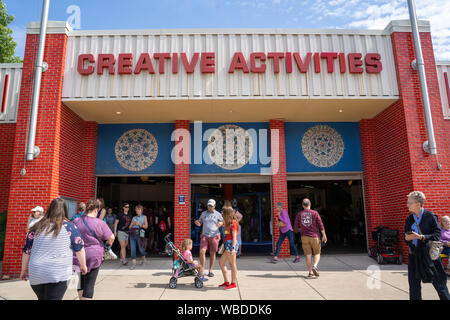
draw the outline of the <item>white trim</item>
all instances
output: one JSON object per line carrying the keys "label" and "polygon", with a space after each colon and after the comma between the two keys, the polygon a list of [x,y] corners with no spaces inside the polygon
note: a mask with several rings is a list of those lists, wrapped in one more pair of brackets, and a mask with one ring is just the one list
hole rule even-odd
{"label": "white trim", "polygon": [[[391,35],[392,33],[397,32],[412,32],[410,20],[392,20],[387,26],[384,30],[385,34]],[[431,26],[429,21],[427,20],[418,20],[417,23],[419,30],[419,32],[431,32]]]}
{"label": "white trim", "polygon": [[[47,26],[47,34],[64,34],[69,35],[69,34],[72,30],[71,26],[65,21],[48,21]],[[27,34],[40,34],[40,24],[39,20],[34,22],[29,22],[27,25]]]}
{"label": "white trim", "polygon": [[0,68],[5,69],[10,69],[19,68],[19,69],[23,68],[23,63],[0,63]]}
{"label": "white trim", "polygon": [[314,173],[316,172],[310,172],[308,173],[287,173],[287,181],[316,181],[339,180],[362,180],[363,172],[331,172],[330,173],[324,172]]}
{"label": "white trim", "polygon": [[143,173],[139,174],[96,174],[97,179],[98,178],[105,177],[138,177],[142,176],[151,177],[173,177],[176,175],[172,174],[150,174]]}
{"label": "white trim", "polygon": [[256,100],[266,100],[283,99],[296,100],[309,100],[313,99],[320,100],[355,100],[353,99],[362,100],[398,100],[400,96],[373,96],[369,95],[365,96],[357,95],[359,96],[322,96],[324,95],[310,96],[305,95],[301,96],[279,95],[249,96],[226,96],[212,95],[210,96],[180,96],[172,97],[174,96],[163,97],[157,96],[135,97],[130,97],[126,96],[122,97],[86,98],[66,98],[62,97],[62,102],[77,102],[100,101],[119,101],[123,102],[130,101],[173,100]]}
{"label": "white trim", "polygon": [[247,174],[228,174],[224,175],[198,174],[190,174],[190,184],[223,184],[230,183],[234,184],[241,183],[271,183],[271,175]]}
{"label": "white trim", "polygon": [[69,37],[96,36],[113,36],[117,35],[124,36],[160,35],[184,35],[195,34],[212,35],[231,34],[235,35],[254,34],[278,34],[282,35],[289,34],[319,34],[342,35],[386,35],[388,34],[383,30],[351,29],[310,29],[280,28],[211,28],[207,29],[193,28],[191,29],[132,29],[110,30],[73,30],[69,32]]}
{"label": "white trim", "polygon": [[436,61],[436,65],[441,65],[450,66],[450,61]]}

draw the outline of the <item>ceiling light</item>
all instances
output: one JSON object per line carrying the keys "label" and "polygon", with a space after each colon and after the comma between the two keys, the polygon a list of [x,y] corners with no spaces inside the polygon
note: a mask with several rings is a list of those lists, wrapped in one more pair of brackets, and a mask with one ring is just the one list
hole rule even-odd
{"label": "ceiling light", "polygon": [[339,112],[342,113],[344,111],[341,109],[339,109]]}
{"label": "ceiling light", "polygon": [[116,114],[119,115],[122,113],[119,111],[117,111]]}

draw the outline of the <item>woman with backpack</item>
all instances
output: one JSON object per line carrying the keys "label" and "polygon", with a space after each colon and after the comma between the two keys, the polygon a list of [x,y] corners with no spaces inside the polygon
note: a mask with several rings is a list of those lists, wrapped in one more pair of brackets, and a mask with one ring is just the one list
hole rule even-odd
{"label": "woman with backpack", "polygon": [[148,227],[148,223],[147,218],[143,213],[143,205],[137,205],[135,209],[137,215],[133,217],[132,221],[130,225],[130,244],[131,250],[132,266],[129,268],[133,271],[136,267],[136,248],[138,248],[140,252],[142,257],[141,266],[145,264],[146,260],[146,253],[144,248],[145,246],[145,232]]}
{"label": "woman with backpack", "polygon": [[[78,289],[78,293],[80,300],[90,300],[93,298],[95,282],[98,275],[99,269],[104,259],[105,248],[103,242],[106,241],[106,244],[110,246],[114,241],[115,237],[111,230],[105,222],[97,217],[98,212],[101,210],[101,202],[97,200],[90,200],[86,206],[86,214],[74,220],[74,222],[81,234],[81,236],[85,246],[86,258],[87,273],[80,276]],[[74,264],[79,265],[78,259],[74,255]]]}
{"label": "woman with backpack", "polygon": [[170,219],[168,216],[167,211],[165,207],[161,207],[159,214],[156,218],[155,222],[158,236],[158,242],[157,244],[160,255],[164,253],[165,245],[164,237],[167,234],[170,227]]}
{"label": "woman with backpack", "polygon": [[73,254],[75,254],[80,264],[80,268],[83,275],[87,272],[84,248],[80,233],[74,224],[69,221],[68,216],[68,210],[64,200],[60,198],[57,198],[52,201],[43,217],[31,227],[27,235],[26,243],[23,249],[22,264],[20,279],[25,281],[29,279],[32,288],[39,300],[62,300],[67,289],[68,283],[72,276]]}

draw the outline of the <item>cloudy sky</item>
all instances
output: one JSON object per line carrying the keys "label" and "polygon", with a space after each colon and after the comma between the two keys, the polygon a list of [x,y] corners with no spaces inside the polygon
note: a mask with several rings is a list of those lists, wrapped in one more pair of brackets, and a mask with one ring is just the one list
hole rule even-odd
{"label": "cloudy sky", "polygon": [[[67,21],[72,14],[68,9],[72,6],[77,6],[80,10],[80,28],[85,30],[100,29],[146,29],[169,28],[326,28],[353,29],[384,29],[391,20],[409,19],[407,4],[407,0],[241,0],[97,0],[51,0],[49,20]],[[430,20],[436,59],[450,61],[450,0],[416,0],[418,19]],[[4,0],[9,13],[15,15],[16,19],[11,25],[17,42],[16,55],[23,56],[25,40],[26,24],[31,21],[39,21],[42,2],[37,0]]]}

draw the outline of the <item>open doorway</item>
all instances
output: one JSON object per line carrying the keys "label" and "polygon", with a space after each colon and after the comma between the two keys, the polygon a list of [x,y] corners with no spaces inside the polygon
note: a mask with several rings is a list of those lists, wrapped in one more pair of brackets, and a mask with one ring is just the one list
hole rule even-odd
{"label": "open doorway", "polygon": [[[312,205],[312,209],[318,211],[322,219],[327,234],[328,242],[324,249],[324,253],[360,253],[367,252],[366,232],[361,180],[340,180],[338,181],[288,181],[289,209],[289,213],[292,221],[294,221],[296,214],[302,210],[302,200],[307,197],[311,200]],[[296,241],[300,249],[300,236],[297,232]]]}
{"label": "open doorway", "polygon": [[199,241],[200,241],[201,228],[195,226],[194,221],[200,217],[201,213],[207,209],[207,201],[211,198],[216,201],[216,210],[221,212],[224,202],[228,197],[228,200],[236,199],[238,211],[242,213],[243,218],[240,224],[242,241],[242,254],[250,253],[255,254],[259,253],[264,254],[269,253],[272,249],[272,237],[270,225],[271,219],[271,208],[270,187],[270,183],[240,183],[236,184],[192,184],[191,189],[191,237],[194,241],[194,250],[198,250]]}
{"label": "open doorway", "polygon": [[[106,208],[112,208],[112,213],[118,215],[122,209],[124,203],[130,204],[130,211],[133,217],[135,214],[135,207],[141,204],[144,208],[143,214],[147,217],[149,227],[146,231],[146,243],[145,247],[148,255],[155,254],[163,254],[165,246],[164,236],[169,232],[173,235],[174,231],[174,177],[166,176],[126,176],[122,177],[98,177],[97,184],[97,196],[104,199]],[[158,224],[161,220],[165,221],[167,228],[164,232],[160,231]],[[118,250],[116,240],[114,249]]]}

